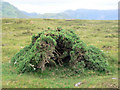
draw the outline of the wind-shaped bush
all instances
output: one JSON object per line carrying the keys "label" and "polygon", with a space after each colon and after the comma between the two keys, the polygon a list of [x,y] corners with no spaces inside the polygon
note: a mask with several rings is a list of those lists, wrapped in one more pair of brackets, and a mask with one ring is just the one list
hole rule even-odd
{"label": "wind-shaped bush", "polygon": [[56,29],[58,30],[51,30],[49,27],[48,30],[38,33],[39,34],[35,36],[35,35],[32,36],[32,40],[30,44],[22,49],[15,55],[13,57],[11,60],[12,64],[16,67],[18,72],[28,72],[40,70],[43,71],[47,68],[56,67],[56,68],[59,67],[64,66],[62,67],[67,67],[73,70],[73,69],[77,71],[78,73],[81,69],[81,67],[98,71],[102,71],[104,72],[108,70],[108,67],[107,58],[102,51],[97,48],[92,46],[88,46],[82,41],[80,39],[72,30],[66,30],[59,28]]}

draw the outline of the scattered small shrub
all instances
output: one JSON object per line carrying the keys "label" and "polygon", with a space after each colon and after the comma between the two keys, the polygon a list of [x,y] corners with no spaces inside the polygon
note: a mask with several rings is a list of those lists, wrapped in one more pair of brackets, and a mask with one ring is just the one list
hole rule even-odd
{"label": "scattered small shrub", "polygon": [[118,35],[116,34],[108,34],[110,35],[106,35],[105,38],[118,38]]}

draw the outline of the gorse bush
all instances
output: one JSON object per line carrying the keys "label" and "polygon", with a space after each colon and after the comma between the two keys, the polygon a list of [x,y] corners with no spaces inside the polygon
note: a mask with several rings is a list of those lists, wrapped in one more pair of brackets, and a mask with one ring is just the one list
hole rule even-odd
{"label": "gorse bush", "polygon": [[56,68],[60,67],[64,67],[69,69],[72,71],[77,73],[84,72],[84,69],[95,70],[93,71],[107,72],[108,70],[108,65],[107,58],[103,52],[97,48],[93,46],[88,46],[82,41],[80,39],[74,32],[73,30],[65,30],[60,27],[59,27],[55,30],[51,30],[49,26],[48,29],[49,30],[46,30],[37,34],[32,36],[32,40],[30,44],[22,49],[16,54],[12,57],[11,61],[12,63],[16,68],[19,73],[27,72],[38,71],[38,70],[42,72],[47,68],[49,68],[56,67]]}

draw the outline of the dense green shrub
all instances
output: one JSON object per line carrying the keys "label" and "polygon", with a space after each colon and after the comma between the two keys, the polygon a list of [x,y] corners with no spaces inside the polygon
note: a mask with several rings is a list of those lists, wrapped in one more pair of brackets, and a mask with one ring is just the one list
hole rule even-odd
{"label": "dense green shrub", "polygon": [[59,27],[55,30],[51,30],[48,26],[48,30],[46,30],[37,34],[32,36],[32,40],[30,44],[22,49],[16,54],[15,54],[11,60],[12,64],[17,68],[17,70],[19,73],[24,72],[28,72],[41,70],[42,73],[45,69],[45,68],[49,68],[56,67],[56,68],[60,67],[64,67],[76,72],[77,73],[84,72],[84,69],[90,69],[97,71],[104,72],[108,71],[108,65],[107,58],[103,52],[97,48],[93,46],[88,46],[82,41],[80,39],[74,32],[73,30],[65,30],[60,27]]}
{"label": "dense green shrub", "polygon": [[107,58],[103,52],[97,48],[93,46],[88,46],[88,49],[86,53],[85,54],[85,59],[86,67],[85,65],[86,68],[98,71],[102,71],[100,72],[104,71],[107,71],[108,69],[108,65]]}

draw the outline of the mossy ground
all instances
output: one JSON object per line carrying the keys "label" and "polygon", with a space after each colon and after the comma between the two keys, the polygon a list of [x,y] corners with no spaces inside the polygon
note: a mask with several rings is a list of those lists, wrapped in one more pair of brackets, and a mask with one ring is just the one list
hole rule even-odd
{"label": "mossy ground", "polygon": [[[118,79],[117,73],[118,63],[118,30],[117,21],[112,20],[114,21],[93,20],[69,20],[43,19],[3,19],[2,26],[2,84],[3,88],[13,88],[11,87],[18,88],[45,88],[49,87],[54,88],[75,88],[74,84],[79,82],[83,82],[83,84],[78,88],[107,88],[111,87],[113,88],[118,86]],[[93,45],[101,49],[107,55],[111,57],[109,61],[110,66],[112,67],[111,70],[112,71],[110,75],[105,75],[97,74],[91,71],[86,71],[86,75],[85,76],[81,74],[82,75],[72,76],[67,76],[67,77],[61,74],[56,75],[52,71],[48,73],[46,70],[46,74],[33,73],[17,74],[14,67],[11,67],[9,62],[10,62],[12,56],[16,53],[22,48],[27,45],[31,42],[31,36],[48,28],[49,27],[54,30],[57,26],[63,26],[61,27],[67,30],[67,29],[71,29],[75,30],[75,33],[80,36],[80,39],[84,41],[87,45]],[[117,78],[117,79],[112,79],[113,77]]]}

